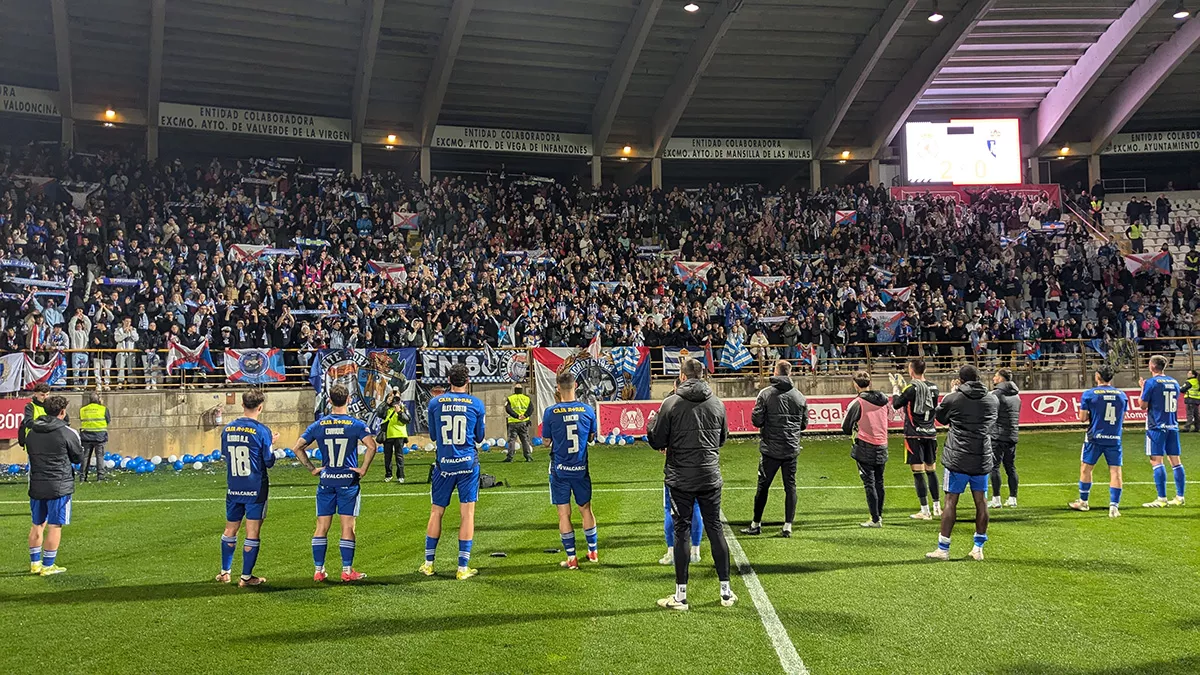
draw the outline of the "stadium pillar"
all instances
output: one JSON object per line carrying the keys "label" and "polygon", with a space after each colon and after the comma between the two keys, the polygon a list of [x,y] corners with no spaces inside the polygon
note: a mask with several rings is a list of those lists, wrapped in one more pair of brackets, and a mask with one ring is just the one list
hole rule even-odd
{"label": "stadium pillar", "polygon": [[431,181],[431,163],[430,148],[426,146],[420,148],[419,158],[420,168],[420,175],[422,183],[429,184]]}
{"label": "stadium pillar", "polygon": [[819,192],[821,188],[821,166],[819,160],[813,159],[810,164],[811,168],[810,177],[810,191],[814,193]]}
{"label": "stadium pillar", "polygon": [[69,115],[64,115],[61,119],[61,144],[63,148],[70,149],[74,147],[74,121]]}
{"label": "stadium pillar", "polygon": [[152,162],[158,159],[159,149],[159,128],[155,123],[150,123],[146,130],[146,157],[147,161]]}
{"label": "stadium pillar", "polygon": [[873,186],[880,183],[880,160],[876,159],[871,159],[868,164],[869,177],[868,178],[868,184]]}
{"label": "stadium pillar", "polygon": [[1029,182],[1032,184],[1041,184],[1040,167],[1040,160],[1037,156],[1029,158]]}
{"label": "stadium pillar", "polygon": [[1100,155],[1096,154],[1088,155],[1088,183],[1089,187],[1102,179],[1101,178]]}
{"label": "stadium pillar", "polygon": [[651,173],[652,189],[662,189],[662,157],[654,157],[651,161]]}
{"label": "stadium pillar", "polygon": [[591,170],[592,188],[600,188],[602,184],[602,164],[601,157],[597,156],[593,156],[591,160]]}
{"label": "stadium pillar", "polygon": [[356,176],[362,176],[362,142],[354,142],[352,145],[351,168],[351,173]]}

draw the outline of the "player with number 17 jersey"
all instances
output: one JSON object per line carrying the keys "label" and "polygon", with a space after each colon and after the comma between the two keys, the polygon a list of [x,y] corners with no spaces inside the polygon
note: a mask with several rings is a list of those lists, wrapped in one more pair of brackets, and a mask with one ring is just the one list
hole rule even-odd
{"label": "player with number 17 jersey", "polygon": [[431,399],[428,408],[428,421],[431,435],[436,447],[436,464],[431,487],[432,503],[443,508],[448,506],[453,492],[457,489],[460,503],[468,503],[477,501],[479,477],[480,471],[476,446],[483,441],[486,430],[486,409],[481,399],[464,392],[447,392]]}
{"label": "player with number 17 jersey", "polygon": [[310,447],[315,446],[322,454],[323,465],[320,474],[317,498],[317,516],[348,515],[358,516],[360,498],[359,491],[360,475],[352,469],[358,468],[358,446],[360,441],[373,436],[362,421],[348,414],[331,414],[313,423],[301,435],[302,441]]}

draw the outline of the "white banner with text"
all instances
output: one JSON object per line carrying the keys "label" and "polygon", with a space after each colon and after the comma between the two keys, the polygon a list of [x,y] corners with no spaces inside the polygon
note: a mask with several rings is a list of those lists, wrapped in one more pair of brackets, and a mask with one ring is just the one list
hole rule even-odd
{"label": "white banner with text", "polygon": [[663,159],[716,160],[790,161],[812,160],[812,145],[810,140],[804,139],[707,138],[682,138],[671,138],[663,152]]}
{"label": "white banner with text", "polygon": [[1109,145],[1101,151],[1101,155],[1136,154],[1147,154],[1177,152],[1200,152],[1200,130],[1183,130],[1181,131],[1170,131],[1127,133],[1121,133],[1114,135]]}
{"label": "white banner with text", "polygon": [[486,152],[501,152],[530,154],[592,156],[592,139],[590,135],[540,131],[438,125],[435,129],[431,148],[439,149],[468,150]]}
{"label": "white banner with text", "polygon": [[249,109],[172,103],[162,102],[160,106],[159,127],[165,128],[274,137],[301,140],[348,143],[352,141],[350,120],[291,113],[263,111]]}
{"label": "white banner with text", "polygon": [[0,111],[4,112],[49,117],[61,117],[58,105],[58,93],[54,91],[0,84]]}

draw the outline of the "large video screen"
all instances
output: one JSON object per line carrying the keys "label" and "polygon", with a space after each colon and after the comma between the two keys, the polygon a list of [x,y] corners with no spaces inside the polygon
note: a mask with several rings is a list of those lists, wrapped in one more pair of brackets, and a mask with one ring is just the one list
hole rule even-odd
{"label": "large video screen", "polygon": [[1021,149],[1018,119],[954,119],[947,122],[918,122],[906,124],[905,154],[907,179],[910,184],[928,183],[961,185],[1022,184]]}

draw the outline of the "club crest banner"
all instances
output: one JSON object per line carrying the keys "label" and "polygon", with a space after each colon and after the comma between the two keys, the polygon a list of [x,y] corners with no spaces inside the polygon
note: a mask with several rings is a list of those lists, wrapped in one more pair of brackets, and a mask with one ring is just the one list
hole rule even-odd
{"label": "club crest banner", "polygon": [[350,393],[349,406],[350,414],[363,421],[373,430],[377,430],[379,422],[376,412],[391,391],[399,391],[409,410],[410,415],[415,414],[417,350],[412,348],[396,349],[320,350],[316,355],[310,368],[309,382],[318,393],[318,411],[328,410],[327,390],[338,383],[345,386]]}
{"label": "club crest banner", "polygon": [[[532,350],[537,397],[534,418],[540,421],[542,411],[555,404],[556,377],[559,372],[568,371],[575,375],[578,386],[577,392],[579,400],[594,406],[601,401],[623,401],[649,398],[650,386],[650,366],[649,349],[645,347],[618,347],[601,350],[599,358],[594,358],[585,351],[571,348],[537,348]],[[636,351],[636,363],[626,355],[633,355],[628,350]]]}

